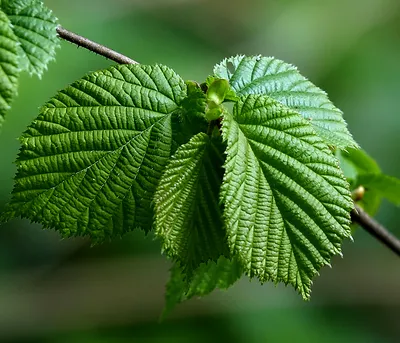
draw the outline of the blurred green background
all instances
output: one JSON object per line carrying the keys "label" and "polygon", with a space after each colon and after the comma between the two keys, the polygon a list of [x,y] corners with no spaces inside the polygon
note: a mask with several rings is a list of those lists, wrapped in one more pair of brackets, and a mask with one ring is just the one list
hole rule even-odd
{"label": "blurred green background", "polygon": [[[179,306],[162,324],[157,323],[163,306],[164,286],[168,276],[169,263],[161,256],[158,242],[136,231],[123,239],[91,248],[89,242],[83,239],[61,240],[57,233],[41,230],[40,226],[16,220],[0,227],[0,342],[214,342],[398,342],[400,334],[398,315],[400,308],[400,263],[396,256],[362,230],[354,234],[355,243],[345,242],[344,258],[336,257],[332,262],[333,269],[324,268],[315,282],[311,302],[305,302],[290,288],[242,280],[226,292],[216,292],[203,299],[195,299]],[[237,53],[271,55],[297,65],[302,73],[327,92],[338,107],[343,110],[351,131],[360,145],[376,159],[385,173],[400,177],[399,141],[400,119],[400,2],[396,0],[331,0],[325,1],[263,0],[232,1],[206,0],[74,0],[64,1],[46,0],[45,4],[52,8],[64,27],[108,46],[144,64],[162,63],[175,69],[183,78],[203,81],[221,59]],[[14,161],[19,147],[17,138],[38,113],[38,108],[57,91],[85,74],[112,65],[109,61],[63,41],[55,62],[51,63],[42,80],[24,75],[21,79],[19,93],[0,135],[0,209],[8,201],[15,169]],[[400,211],[385,202],[377,216],[380,221],[400,236],[398,219]]]}

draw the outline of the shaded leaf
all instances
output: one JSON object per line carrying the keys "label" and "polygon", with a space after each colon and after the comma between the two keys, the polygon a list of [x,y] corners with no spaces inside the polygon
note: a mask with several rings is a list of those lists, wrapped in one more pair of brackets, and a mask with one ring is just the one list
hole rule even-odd
{"label": "shaded leaf", "polygon": [[186,81],[188,92],[187,97],[181,102],[181,109],[173,119],[172,125],[174,134],[172,151],[175,152],[178,147],[186,143],[195,135],[201,132],[205,132],[207,129],[208,123],[205,118],[205,114],[207,102],[206,96],[198,86],[194,86],[192,81]]}
{"label": "shaded leaf", "polygon": [[222,167],[224,161],[222,144],[219,138],[211,138],[204,133],[199,133],[188,142],[180,147],[167,165],[154,197],[155,211],[155,225],[156,233],[162,240],[164,249],[170,257],[181,262],[185,272],[189,274],[203,262],[210,260],[217,260],[220,255],[228,254],[221,208],[219,202],[219,191],[222,181],[223,172]]}
{"label": "shaded leaf", "polygon": [[[337,151],[336,154],[340,162],[340,164],[353,189],[355,189],[361,185],[359,178],[360,175],[365,174],[381,174],[380,168],[373,158],[367,154],[364,150],[358,149],[347,149],[347,151]],[[370,186],[366,191],[362,199],[357,202],[366,212],[372,216],[376,213],[379,208],[382,201],[382,197],[378,190]]]}
{"label": "shaded leaf", "polygon": [[190,281],[186,281],[185,275],[180,266],[176,264],[171,268],[170,279],[166,287],[166,303],[163,314],[163,318],[178,304],[193,297],[201,297],[206,295],[217,289],[227,289],[237,281],[242,275],[243,271],[239,263],[235,259],[231,260],[221,255],[217,262],[211,261],[201,264],[195,271]]}
{"label": "shaded leaf", "polygon": [[381,171],[376,161],[363,150],[359,149],[348,149],[345,151],[341,151],[339,152],[342,159],[345,159],[349,163],[351,163],[356,170],[357,174],[366,173],[380,173]]}
{"label": "shaded leaf", "polygon": [[360,174],[358,177],[357,183],[364,186],[367,192],[369,191],[373,191],[379,196],[387,199],[396,205],[400,205],[400,180],[394,177],[379,173],[366,173],[364,174]]}

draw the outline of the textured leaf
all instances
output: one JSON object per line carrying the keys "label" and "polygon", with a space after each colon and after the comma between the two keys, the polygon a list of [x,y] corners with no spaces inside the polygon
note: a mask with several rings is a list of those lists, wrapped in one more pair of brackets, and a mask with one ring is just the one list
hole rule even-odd
{"label": "textured leaf", "polygon": [[2,0],[0,5],[3,10],[8,16],[13,26],[13,30],[18,39],[20,44],[18,48],[18,52],[20,57],[19,62],[19,67],[31,74],[35,74],[40,77],[47,68],[47,64],[54,59],[55,53],[55,49],[59,46],[59,42],[56,31],[57,25],[57,19],[50,10],[40,0]]}
{"label": "textured leaf", "polygon": [[18,71],[18,61],[17,46],[18,42],[11,28],[11,25],[6,15],[0,10],[0,127],[4,119],[5,114],[10,107],[12,101],[17,94],[19,69]]}
{"label": "textured leaf", "polygon": [[353,147],[358,147],[357,143],[353,139],[348,130],[341,111],[332,104],[325,92],[314,85],[300,74],[295,67],[280,60],[270,57],[254,57],[236,56],[222,61],[214,70],[215,75],[229,80],[232,88],[240,95],[257,94],[263,94],[271,97],[301,114],[309,121],[317,132],[325,141],[329,145],[336,146],[340,148]]}
{"label": "textured leaf", "polygon": [[338,161],[331,153],[329,149],[307,121],[298,114],[269,97],[258,95],[249,95],[237,103],[233,110],[233,115],[225,114],[223,119],[222,134],[227,143],[227,156],[221,196],[225,206],[224,216],[228,234],[228,242],[232,255],[237,256],[249,276],[256,276],[263,282],[267,280],[280,281],[292,284],[304,298],[308,298],[313,277],[323,265],[329,264],[331,256],[340,253],[342,240],[350,235],[350,218],[349,213],[353,206],[347,183],[338,165]]}
{"label": "textured leaf", "polygon": [[186,144],[182,145],[171,159],[166,168],[154,197],[155,209],[155,224],[156,232],[163,242],[163,247],[168,255],[181,263],[185,271],[189,274],[203,262],[210,260],[217,260],[220,255],[229,253],[226,242],[226,234],[222,218],[222,213],[219,203],[219,191],[222,181],[223,173],[222,166],[224,161],[221,137],[211,138],[204,133],[199,133]]}
{"label": "textured leaf", "polygon": [[192,137],[200,132],[205,132],[207,129],[208,123],[205,118],[204,114],[206,110],[207,101],[206,96],[202,90],[197,86],[193,86],[193,81],[187,81],[188,87],[188,93],[186,98],[181,102],[181,111],[174,116],[172,126],[173,126],[174,138],[173,147],[172,151],[175,152],[178,147],[188,142]]}
{"label": "textured leaf", "polygon": [[96,241],[115,235],[120,235],[139,226],[146,230],[150,229],[153,217],[150,205],[159,179],[170,156],[172,142],[171,117],[177,111],[186,93],[186,87],[182,79],[169,68],[162,66],[123,65],[90,74],[60,92],[42,108],[38,117],[21,138],[22,147],[17,162],[18,169],[12,199],[5,212],[5,219],[20,216],[40,222],[45,226],[59,230],[64,236],[89,235]]}
{"label": "textured leaf", "polygon": [[376,192],[379,196],[387,199],[391,202],[397,205],[400,205],[400,180],[394,177],[379,173],[367,173],[359,175],[357,182],[365,187],[367,192],[372,191]]}
{"label": "textured leaf", "polygon": [[167,315],[176,305],[185,300],[187,300],[193,297],[201,297],[206,295],[217,289],[227,289],[237,281],[241,277],[243,272],[241,267],[237,260],[231,260],[221,255],[217,262],[211,261],[202,264],[197,268],[193,274],[193,276],[189,282],[186,281],[184,274],[179,264],[175,264],[172,268],[170,278],[166,288],[166,303],[163,316]]}
{"label": "textured leaf", "polygon": [[232,260],[222,256],[216,261],[210,261],[207,263],[201,265],[194,274],[190,282],[185,295],[186,299],[189,299],[195,296],[201,297],[206,295],[217,289],[227,289],[241,277],[243,273],[242,268],[236,259]]}

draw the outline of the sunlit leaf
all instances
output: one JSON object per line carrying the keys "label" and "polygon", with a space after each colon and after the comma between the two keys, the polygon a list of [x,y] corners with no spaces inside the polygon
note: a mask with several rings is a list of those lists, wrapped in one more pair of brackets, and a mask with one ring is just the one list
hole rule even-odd
{"label": "sunlit leaf", "polygon": [[233,256],[237,256],[245,271],[250,277],[255,276],[263,282],[269,280],[293,285],[305,299],[309,297],[312,279],[322,266],[329,264],[332,255],[341,253],[341,244],[343,239],[350,236],[350,218],[349,213],[353,206],[347,183],[339,167],[338,162],[322,139],[317,135],[311,125],[302,116],[269,97],[260,95],[251,95],[243,97],[235,106],[232,115],[226,113],[223,119],[222,133],[227,145],[227,155],[222,192],[222,200],[225,206],[224,216],[228,234],[228,242]]}
{"label": "sunlit leaf", "polygon": [[153,217],[151,202],[160,177],[170,156],[173,137],[170,118],[180,111],[180,104],[186,95],[186,87],[183,80],[170,69],[163,66],[123,65],[90,74],[60,92],[41,109],[40,113],[21,138],[21,149],[17,162],[18,169],[11,201],[2,218],[24,217],[60,231],[63,236],[88,235],[95,241],[124,233],[136,227],[141,227],[147,231],[151,228]]}
{"label": "sunlit leaf", "polygon": [[328,98],[326,93],[317,87],[300,74],[296,67],[277,59],[270,57],[255,57],[237,56],[224,60],[214,68],[214,72],[217,77],[223,78],[229,80],[232,88],[240,95],[257,94],[263,94],[271,97],[301,114],[309,121],[316,131],[324,140],[329,145],[336,146],[340,148],[353,147],[358,147],[357,143],[353,139],[348,130],[341,111],[333,105]]}

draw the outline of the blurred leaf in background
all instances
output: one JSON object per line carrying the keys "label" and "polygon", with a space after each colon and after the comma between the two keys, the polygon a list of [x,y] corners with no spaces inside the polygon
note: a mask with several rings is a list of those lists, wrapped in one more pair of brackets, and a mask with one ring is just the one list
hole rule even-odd
{"label": "blurred leaf in background", "polygon": [[[63,240],[54,232],[43,232],[40,227],[21,220],[16,220],[0,227],[0,342],[188,342],[220,341],[239,342],[397,342],[400,331],[396,318],[400,305],[398,258],[360,229],[355,234],[355,242],[344,244],[344,258],[333,259],[333,269],[324,269],[315,285],[310,302],[304,303],[291,289],[268,284],[261,286],[244,279],[226,292],[216,292],[204,299],[195,299],[177,307],[162,324],[157,323],[164,304],[164,289],[170,265],[160,254],[159,241],[136,230],[120,240],[90,248],[90,243],[83,239]],[[66,2],[48,0],[44,3],[52,9],[64,27],[112,48],[142,63],[162,63],[174,69],[185,79],[201,81],[211,74],[214,65],[226,57],[238,54],[273,56],[298,66],[302,74],[328,93],[335,106],[341,109],[355,139],[377,162],[386,174],[400,177],[400,161],[397,156],[400,121],[398,110],[400,67],[400,2],[396,0],[319,1],[315,0],[294,1],[256,0],[227,2],[214,0],[114,0],[73,0]],[[42,80],[21,75],[19,94],[4,124],[0,138],[0,207],[9,200],[19,143],[17,139],[38,113],[38,108],[66,86],[87,73],[107,67],[113,63],[68,43],[62,42],[56,61],[51,63]],[[397,217],[399,209],[385,202],[377,215],[377,219],[400,236]]]}

